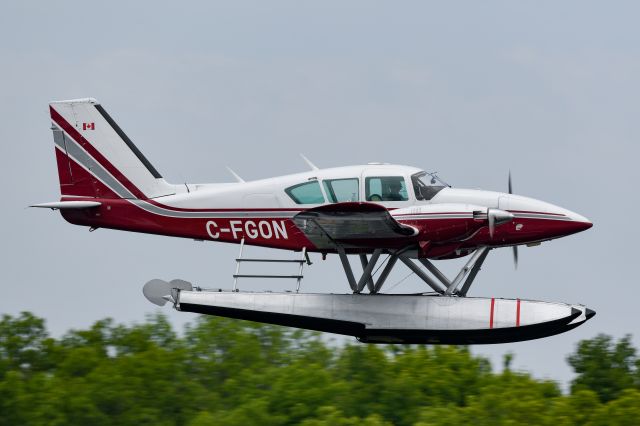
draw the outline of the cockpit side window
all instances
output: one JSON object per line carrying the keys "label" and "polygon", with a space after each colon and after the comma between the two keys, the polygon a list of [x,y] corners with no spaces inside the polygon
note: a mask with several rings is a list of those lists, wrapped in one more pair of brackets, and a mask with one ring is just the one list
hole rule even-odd
{"label": "cockpit side window", "polygon": [[367,177],[365,180],[366,196],[366,200],[375,202],[378,201],[408,201],[408,193],[404,178],[401,176],[384,176],[382,177]]}
{"label": "cockpit side window", "polygon": [[425,172],[421,172],[414,174],[411,178],[415,194],[417,200],[431,200],[436,194],[446,187],[437,181],[435,176],[431,175],[431,179],[428,178],[428,174]]}
{"label": "cockpit side window", "polygon": [[285,191],[290,198],[297,204],[321,204],[325,202],[319,183],[316,181],[311,181],[292,186],[285,189]]}
{"label": "cockpit side window", "polygon": [[333,203],[342,202],[354,202],[359,200],[359,178],[348,178],[346,179],[340,179],[324,180],[323,183],[328,200]]}

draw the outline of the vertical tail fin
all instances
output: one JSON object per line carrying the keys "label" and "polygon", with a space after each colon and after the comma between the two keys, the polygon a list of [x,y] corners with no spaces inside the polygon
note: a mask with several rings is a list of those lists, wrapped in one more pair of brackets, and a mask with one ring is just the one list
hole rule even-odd
{"label": "vertical tail fin", "polygon": [[147,199],[176,193],[175,186],[168,184],[97,101],[92,98],[50,102],[50,111],[61,192],[63,196],[72,196],[106,198]]}

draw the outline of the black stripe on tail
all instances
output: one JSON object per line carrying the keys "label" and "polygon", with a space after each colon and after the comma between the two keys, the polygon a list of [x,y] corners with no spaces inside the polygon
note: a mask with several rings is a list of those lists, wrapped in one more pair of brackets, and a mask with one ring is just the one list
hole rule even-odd
{"label": "black stripe on tail", "polygon": [[162,178],[160,174],[147,159],[131,140],[111,117],[104,109],[101,105],[97,104],[96,103],[95,107],[102,116],[109,124],[120,137],[143,164],[152,175],[155,179]]}

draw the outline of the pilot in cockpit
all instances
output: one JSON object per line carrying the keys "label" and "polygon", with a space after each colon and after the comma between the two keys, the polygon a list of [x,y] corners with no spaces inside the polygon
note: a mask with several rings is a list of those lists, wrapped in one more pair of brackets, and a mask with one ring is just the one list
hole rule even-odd
{"label": "pilot in cockpit", "polygon": [[389,180],[387,185],[387,190],[385,194],[383,194],[383,200],[388,201],[401,201],[405,199],[400,193],[402,186],[399,180]]}

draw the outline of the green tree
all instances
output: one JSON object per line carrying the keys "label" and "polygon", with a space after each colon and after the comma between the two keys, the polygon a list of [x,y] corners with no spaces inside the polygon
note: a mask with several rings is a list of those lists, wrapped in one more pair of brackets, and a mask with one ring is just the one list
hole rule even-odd
{"label": "green tree", "polygon": [[22,312],[16,319],[8,315],[3,315],[0,321],[0,378],[7,372],[11,370],[27,373],[46,370],[51,367],[54,340],[49,338],[45,326],[44,320],[28,312]]}
{"label": "green tree", "polygon": [[388,373],[388,385],[382,389],[380,405],[382,415],[396,424],[413,424],[425,407],[462,406],[467,404],[470,396],[476,394],[491,374],[490,364],[485,358],[473,356],[466,347],[446,346],[407,346],[400,348],[391,348],[394,354]]}
{"label": "green tree", "polygon": [[594,414],[599,408],[601,404],[598,395],[594,392],[590,390],[579,390],[569,395],[556,398],[552,401],[547,413],[547,420],[546,424],[550,426],[581,426],[590,424],[590,421]]}
{"label": "green tree", "polygon": [[429,425],[451,425],[472,423],[476,426],[529,424],[527,425],[546,425],[548,409],[554,399],[560,397],[560,391],[555,383],[547,381],[538,381],[525,374],[506,371],[502,374],[488,377],[484,385],[468,397],[467,403],[463,406],[451,404],[447,406],[425,407],[420,410],[417,424],[424,426]]}
{"label": "green tree", "polygon": [[26,312],[14,317],[5,314],[0,321],[0,425],[143,425],[190,426],[263,424],[268,425],[454,425],[472,423],[476,426],[493,425],[591,426],[640,424],[639,362],[628,337],[614,343],[610,337],[602,335],[580,343],[568,360],[578,373],[569,395],[563,395],[555,382],[535,379],[526,373],[511,371],[511,354],[506,355],[504,372],[496,375],[486,359],[472,355],[468,348],[456,346],[329,344],[317,333],[223,318],[200,317],[179,336],[164,315],[151,315],[142,324],[120,325],[107,318],[86,329],[69,331],[60,339],[49,338],[43,320]]}
{"label": "green tree", "polygon": [[607,402],[616,398],[625,389],[633,387],[637,375],[636,366],[637,360],[635,348],[631,344],[631,336],[626,336],[615,343],[612,340],[611,336],[601,334],[592,339],[581,341],[578,345],[576,351],[567,358],[568,363],[572,366],[577,376],[572,382],[571,388],[572,392],[584,389],[589,389],[597,393],[602,402]]}
{"label": "green tree", "polygon": [[605,405],[601,406],[598,411],[594,414],[592,421],[590,422],[590,426],[636,426],[640,424],[640,391],[633,389],[626,389],[621,392],[618,398],[609,402]]}
{"label": "green tree", "polygon": [[364,418],[354,417],[349,417],[345,415],[338,409],[332,406],[323,406],[318,409],[315,417],[307,419],[299,424],[302,426],[390,426],[392,423],[387,422],[380,416],[376,414],[371,414]]}

